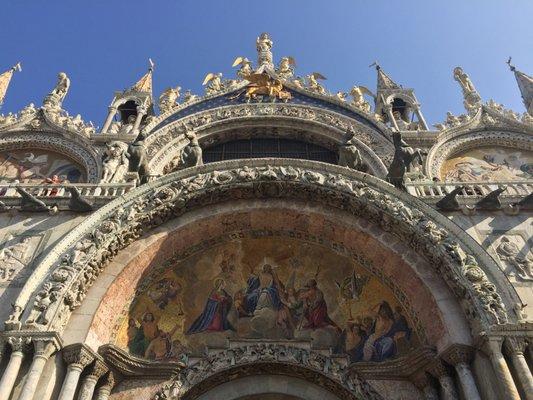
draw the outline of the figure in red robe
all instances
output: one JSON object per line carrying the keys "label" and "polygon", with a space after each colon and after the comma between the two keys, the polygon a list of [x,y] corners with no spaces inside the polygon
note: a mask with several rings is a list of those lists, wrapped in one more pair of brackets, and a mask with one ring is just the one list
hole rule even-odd
{"label": "figure in red robe", "polygon": [[339,329],[335,322],[331,320],[328,314],[326,301],[325,303],[323,292],[317,287],[317,283],[315,279],[311,279],[306,283],[304,291],[300,294],[300,298],[304,303],[304,311],[303,315],[307,322],[302,328],[305,329],[316,329],[331,326]]}

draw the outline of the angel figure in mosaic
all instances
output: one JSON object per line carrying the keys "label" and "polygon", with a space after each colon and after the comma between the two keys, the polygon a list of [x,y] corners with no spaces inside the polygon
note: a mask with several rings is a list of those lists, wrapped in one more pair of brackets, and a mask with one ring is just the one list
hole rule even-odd
{"label": "angel figure in mosaic", "polygon": [[204,86],[206,86],[206,94],[209,95],[215,94],[221,92],[224,88],[224,86],[222,80],[222,73],[210,73],[208,74],[207,74],[202,84]]}
{"label": "angel figure in mosaic", "polygon": [[251,65],[251,61],[245,57],[237,57],[232,65],[232,67],[240,66],[239,70],[237,71],[237,75],[241,78],[245,78],[249,75],[253,73],[253,69]]}
{"label": "angel figure in mosaic", "polygon": [[326,94],[326,90],[325,89],[318,81],[319,80],[324,80],[328,79],[321,74],[317,72],[315,72],[306,76],[307,80],[307,87],[312,91],[321,94]]}
{"label": "angel figure in mosaic", "polygon": [[293,77],[294,73],[295,61],[293,57],[288,56],[286,57],[282,57],[276,71],[279,76],[284,79],[289,79]]}

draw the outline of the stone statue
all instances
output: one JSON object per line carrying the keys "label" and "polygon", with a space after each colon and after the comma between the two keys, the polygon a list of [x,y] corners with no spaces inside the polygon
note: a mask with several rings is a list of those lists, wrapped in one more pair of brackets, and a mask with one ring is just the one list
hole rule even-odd
{"label": "stone statue", "polygon": [[461,67],[456,67],[453,72],[454,78],[460,85],[462,90],[464,101],[464,105],[466,110],[470,113],[478,109],[481,104],[481,99],[472,82],[467,74],[463,71]]}
{"label": "stone statue", "polygon": [[222,73],[210,73],[208,74],[207,74],[202,84],[203,86],[207,86],[205,90],[207,95],[210,95],[218,93],[224,90],[224,85],[222,81]]}
{"label": "stone statue", "polygon": [[321,94],[326,94],[326,92],[324,88],[318,81],[319,80],[323,80],[327,79],[322,74],[315,72],[306,76],[307,80],[307,88],[312,91]]}
{"label": "stone statue", "polygon": [[70,80],[64,71],[58,74],[58,81],[56,85],[52,91],[47,95],[43,103],[44,106],[50,108],[60,108],[62,103],[68,92],[70,85]]}
{"label": "stone statue", "polygon": [[180,163],[179,167],[180,169],[202,165],[203,165],[202,150],[198,142],[197,135],[193,132],[188,132],[184,135],[189,139],[189,144],[182,149],[180,157]]}
{"label": "stone statue", "polygon": [[410,171],[412,164],[417,158],[421,164],[423,153],[418,149],[414,149],[407,144],[402,138],[401,133],[397,132],[393,132],[393,142],[395,150],[393,159],[389,167],[387,178],[388,181],[398,188],[406,190],[404,183],[405,173]]}
{"label": "stone statue", "polygon": [[161,114],[171,110],[178,105],[176,100],[179,99],[181,87],[178,86],[174,88],[168,87],[170,88],[165,89],[159,97],[159,107]]}
{"label": "stone statue", "polygon": [[335,95],[339,100],[345,102],[348,95],[346,92],[338,91]]}
{"label": "stone statue", "polygon": [[134,115],[130,115],[127,120],[127,123],[121,123],[117,132],[115,132],[119,135],[126,135],[131,134],[137,117]]}
{"label": "stone statue", "polygon": [[[496,249],[497,254],[501,261],[505,262],[511,266],[517,271],[517,275],[524,280],[533,280],[533,260],[531,256],[523,256],[520,254],[520,250],[516,243],[504,235]],[[514,275],[513,271],[508,275]]]}
{"label": "stone statue", "polygon": [[130,171],[138,173],[140,182],[144,184],[147,180],[148,166],[148,160],[146,152],[146,147],[144,143],[144,136],[141,134],[139,134],[136,140],[130,145],[128,149],[129,161],[129,167]]}
{"label": "stone statue", "polygon": [[272,58],[272,51],[271,51],[273,44],[272,40],[270,38],[268,33],[262,33],[256,40],[256,47],[258,54],[258,66],[265,64],[272,66],[273,59]]}
{"label": "stone statue", "polygon": [[116,141],[112,141],[106,145],[107,147],[103,162],[103,174],[101,182],[104,183],[117,183],[125,181],[125,176],[128,171],[130,163],[128,157],[128,146],[124,142]]}
{"label": "stone statue", "polygon": [[232,66],[233,67],[240,65],[240,67],[238,71],[237,70],[237,75],[241,78],[245,78],[249,75],[253,73],[253,70],[251,65],[251,61],[245,57],[237,57],[234,62]]}
{"label": "stone statue", "polygon": [[350,104],[357,108],[366,113],[370,113],[371,109],[370,103],[365,100],[364,93],[374,97],[373,93],[370,90],[363,86],[353,86],[350,92],[350,94],[353,98]]}
{"label": "stone statue", "polygon": [[276,70],[276,72],[281,78],[285,79],[289,79],[293,77],[294,75],[294,70],[295,62],[294,58],[289,56],[290,57],[282,57]]}
{"label": "stone statue", "polygon": [[364,171],[366,166],[364,165],[363,160],[359,151],[355,144],[355,132],[351,126],[347,130],[347,139],[345,143],[339,147],[339,156],[338,165],[360,171]]}
{"label": "stone statue", "polygon": [[192,94],[191,90],[186,90],[184,94],[183,102],[186,103],[192,102],[193,101],[199,98],[198,97],[198,96],[194,94]]}
{"label": "stone statue", "polygon": [[81,194],[77,188],[73,186],[69,186],[65,189],[70,193],[70,198],[68,206],[70,210],[77,212],[90,212],[94,210],[94,206],[81,196]]}

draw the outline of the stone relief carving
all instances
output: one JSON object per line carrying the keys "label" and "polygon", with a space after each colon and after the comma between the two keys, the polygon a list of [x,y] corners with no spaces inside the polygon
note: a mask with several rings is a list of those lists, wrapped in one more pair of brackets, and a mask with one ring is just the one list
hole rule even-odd
{"label": "stone relief carving", "polygon": [[20,280],[19,274],[29,265],[42,240],[42,234],[17,236],[12,234],[8,234],[0,251],[0,285],[12,282],[15,279]]}
{"label": "stone relief carving", "polygon": [[128,146],[126,143],[118,141],[114,141],[107,144],[103,162],[103,174],[101,182],[106,183],[115,183],[124,182],[127,173],[129,169]]}
{"label": "stone relief carving", "polygon": [[[152,133],[146,137],[147,155],[150,159],[150,165],[153,170],[159,165],[161,169],[170,162],[171,153],[178,153],[177,144],[186,131],[194,130],[199,131],[203,128],[218,122],[233,120],[237,121],[244,118],[256,116],[277,116],[321,123],[345,131],[351,127],[357,132],[357,138],[372,150],[381,159],[386,159],[392,152],[392,146],[389,140],[376,131],[357,123],[352,119],[338,114],[334,114],[312,107],[295,106],[290,104],[283,104],[270,103],[266,104],[244,104],[215,109],[185,117],[174,123],[170,124],[159,131]],[[385,166],[375,158],[367,160],[371,169],[377,173],[385,174]]]}
{"label": "stone relief carving", "polygon": [[[73,310],[80,305],[88,289],[105,266],[120,250],[139,238],[146,231],[186,212],[188,203],[198,206],[232,198],[249,198],[270,196],[274,189],[278,196],[321,199],[333,207],[339,207],[364,217],[389,232],[405,238],[417,252],[426,256],[448,283],[451,289],[463,300],[465,311],[472,321],[473,329],[493,324],[504,324],[507,320],[507,313],[501,297],[482,269],[478,266],[476,258],[459,244],[460,239],[440,228],[418,209],[383,192],[384,188],[377,190],[358,180],[343,175],[342,170],[331,172],[316,171],[309,167],[278,166],[244,167],[203,173],[177,180],[170,175],[167,183],[151,190],[136,198],[131,193],[126,203],[114,210],[96,224],[91,232],[74,241],[87,243],[82,249],[72,245],[52,271],[34,299],[26,324],[43,330],[46,326],[59,330],[63,328]],[[202,198],[202,193],[209,193],[208,198]],[[250,181],[261,185],[249,186]],[[25,307],[16,302],[14,307]]]}
{"label": "stone relief carving", "polygon": [[193,132],[186,132],[185,137],[190,141],[181,151],[178,157],[170,162],[165,168],[165,172],[171,172],[177,170],[196,166],[203,165],[202,153],[202,149],[198,142],[197,135]]}
{"label": "stone relief carving", "polygon": [[[516,234],[511,237],[507,236],[502,237],[499,244],[496,247],[496,252],[501,262],[507,267],[505,273],[510,276],[516,276],[522,280],[529,281],[533,281],[533,257],[529,251],[524,255],[517,244],[518,238]],[[523,240],[519,240],[524,244],[525,244]]]}
{"label": "stone relief carving", "polygon": [[381,400],[382,398],[367,382],[358,377],[356,373],[347,366],[348,364],[344,358],[334,358],[303,348],[280,344],[262,343],[233,348],[208,355],[199,362],[192,364],[181,370],[177,377],[162,387],[154,396],[153,400],[179,400],[194,387],[201,384],[219,372],[250,364],[268,363],[274,372],[277,365],[295,366],[313,371],[334,381],[356,397],[372,400]]}

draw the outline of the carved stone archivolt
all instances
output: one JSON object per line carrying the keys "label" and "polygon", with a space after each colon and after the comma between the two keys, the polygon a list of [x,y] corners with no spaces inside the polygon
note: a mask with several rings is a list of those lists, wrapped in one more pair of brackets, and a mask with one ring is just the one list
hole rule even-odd
{"label": "carved stone archivolt", "polygon": [[490,256],[471,238],[458,227],[429,207],[373,177],[343,168],[307,161],[291,161],[290,165],[283,160],[250,160],[219,163],[168,175],[132,191],[98,210],[67,235],[41,261],[14,304],[14,313],[7,324],[8,329],[17,328],[23,321],[28,329],[64,329],[71,312],[81,304],[89,288],[106,265],[119,251],[153,228],[192,209],[228,200],[277,197],[310,200],[353,213],[400,237],[433,265],[459,299],[474,331],[507,322],[507,311],[500,293],[505,294],[507,305],[516,303],[512,289],[500,290],[487,278],[487,272],[493,275],[501,272]]}
{"label": "carved stone archivolt", "polygon": [[76,162],[85,170],[87,182],[92,183],[96,183],[100,180],[101,168],[101,158],[87,140],[82,140],[61,134],[50,132],[37,131],[31,132],[23,132],[18,131],[6,133],[0,132],[0,151],[28,149],[39,149],[48,150],[59,153]]}
{"label": "carved stone archivolt", "polygon": [[450,158],[465,151],[485,146],[497,146],[517,149],[522,150],[533,150],[533,135],[526,132],[521,133],[514,131],[498,130],[497,128],[493,130],[482,130],[463,132],[453,132],[440,137],[438,143],[432,147],[425,161],[424,172],[428,177],[440,177],[440,172],[445,161]]}
{"label": "carved stone archivolt", "polygon": [[225,382],[253,375],[286,375],[293,376],[306,380],[322,387],[335,394],[341,399],[356,399],[381,400],[382,398],[368,383],[360,378],[348,365],[347,360],[328,356],[303,348],[280,344],[263,343],[237,347],[211,354],[196,363],[192,363],[178,373],[177,377],[166,383],[154,396],[152,400],[181,400],[192,399]]}
{"label": "carved stone archivolt", "polygon": [[145,143],[147,154],[150,159],[150,174],[161,174],[165,166],[170,163],[172,159],[178,155],[187,142],[185,135],[187,131],[196,130],[198,134],[198,139],[203,146],[213,144],[216,131],[225,131],[244,126],[249,129],[255,125],[260,126],[280,126],[284,128],[301,128],[305,126],[311,126],[311,131],[304,127],[308,133],[315,131],[311,138],[320,144],[325,140],[319,137],[326,135],[328,141],[336,147],[344,142],[344,134],[349,129],[353,129],[358,147],[374,174],[382,176],[386,174],[386,169],[382,160],[387,159],[392,154],[393,148],[388,134],[370,128],[355,120],[334,112],[314,107],[291,104],[267,103],[254,103],[220,107],[183,117],[151,133],[151,124],[143,131],[146,136]]}

